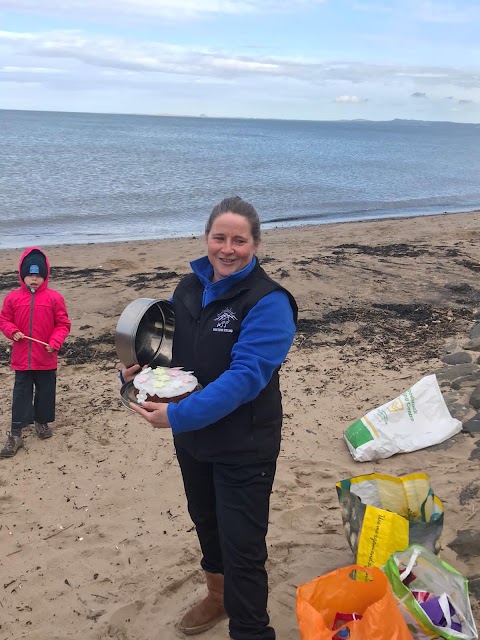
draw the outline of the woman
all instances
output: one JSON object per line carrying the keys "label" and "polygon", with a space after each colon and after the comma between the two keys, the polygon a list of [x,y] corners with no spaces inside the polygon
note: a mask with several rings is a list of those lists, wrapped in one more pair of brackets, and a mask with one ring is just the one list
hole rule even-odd
{"label": "woman", "polygon": [[[275,635],[267,613],[268,580],[265,568],[269,502],[281,440],[282,410],[278,373],[293,340],[297,315],[297,306],[291,294],[267,276],[255,257],[260,241],[260,223],[255,207],[238,197],[231,197],[215,206],[206,225],[207,255],[191,263],[193,273],[183,277],[172,297],[175,314],[172,366],[181,366],[194,372],[203,388],[176,404],[143,403],[143,407],[131,406],[155,428],[172,428],[177,457],[181,468],[190,515],[195,525],[203,556],[201,562],[206,578],[208,595],[185,614],[180,623],[180,630],[189,635],[206,631],[228,614],[230,636],[235,640],[273,640]],[[138,370],[137,366],[122,370],[124,379],[131,379]]]}

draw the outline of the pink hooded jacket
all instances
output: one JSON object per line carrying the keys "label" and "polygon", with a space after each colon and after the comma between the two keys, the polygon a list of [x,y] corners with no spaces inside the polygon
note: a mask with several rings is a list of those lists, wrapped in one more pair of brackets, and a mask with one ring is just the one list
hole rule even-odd
{"label": "pink hooded jacket", "polygon": [[[28,336],[47,343],[56,351],[48,352],[45,346],[27,339],[12,342],[11,368],[15,370],[49,370],[57,368],[57,353],[70,331],[71,324],[68,316],[64,299],[62,295],[56,291],[48,288],[50,269],[48,258],[42,250],[36,247],[30,247],[24,251],[19,262],[19,268],[20,288],[8,293],[4,300],[0,316],[0,329],[7,338],[12,340],[15,333],[19,331]],[[39,251],[45,258],[47,269],[47,277],[33,294],[21,278],[20,270],[23,260],[34,250]]]}

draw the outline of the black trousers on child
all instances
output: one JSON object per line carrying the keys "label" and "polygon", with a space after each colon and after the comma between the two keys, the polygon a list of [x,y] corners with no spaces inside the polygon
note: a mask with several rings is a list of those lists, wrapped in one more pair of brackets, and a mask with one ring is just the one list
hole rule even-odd
{"label": "black trousers on child", "polygon": [[44,424],[53,422],[55,418],[56,374],[56,369],[51,370],[38,370],[16,371],[13,393],[11,433],[17,436],[21,435],[22,428],[34,421]]}
{"label": "black trousers on child", "polygon": [[240,464],[203,462],[194,458],[184,449],[177,445],[176,450],[182,474],[188,503],[189,513],[195,525],[203,556],[201,566],[207,573],[224,573],[224,598],[225,608],[230,621],[230,636],[235,640],[275,640],[275,631],[269,624],[269,617],[267,613],[268,579],[265,567],[267,552],[265,537],[267,533],[270,497],[276,468],[276,460],[264,462],[254,461]]}

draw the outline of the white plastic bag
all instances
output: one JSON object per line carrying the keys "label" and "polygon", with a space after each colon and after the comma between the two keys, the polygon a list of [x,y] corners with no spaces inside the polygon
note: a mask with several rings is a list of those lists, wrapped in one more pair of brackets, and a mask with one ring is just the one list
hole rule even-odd
{"label": "white plastic bag", "polygon": [[371,411],[348,427],[344,436],[349,449],[354,459],[361,462],[387,458],[397,453],[415,451],[444,441],[459,432],[462,427],[461,422],[451,416],[441,392],[435,374],[423,378],[395,399]]}

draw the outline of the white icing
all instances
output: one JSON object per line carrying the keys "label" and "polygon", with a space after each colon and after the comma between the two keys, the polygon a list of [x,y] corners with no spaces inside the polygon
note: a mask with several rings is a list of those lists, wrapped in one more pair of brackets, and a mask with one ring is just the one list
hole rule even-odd
{"label": "white icing", "polygon": [[193,391],[197,386],[198,382],[196,377],[190,372],[185,371],[180,367],[171,368],[161,367],[152,368],[148,367],[135,376],[133,383],[134,387],[138,390],[137,400],[140,404],[146,401],[148,396],[157,396],[161,398],[173,398]]}

